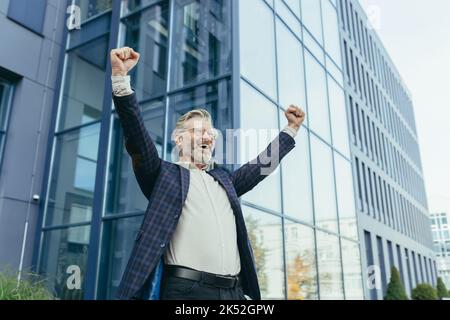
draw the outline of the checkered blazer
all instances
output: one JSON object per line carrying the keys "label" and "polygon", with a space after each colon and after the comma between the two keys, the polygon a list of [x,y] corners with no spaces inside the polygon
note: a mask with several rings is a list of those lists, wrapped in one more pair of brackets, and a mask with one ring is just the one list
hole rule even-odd
{"label": "checkered blazer", "polygon": [[[117,292],[117,299],[159,299],[160,284],[162,279],[164,253],[175,230],[189,189],[189,170],[175,164],[160,159],[154,144],[145,127],[135,93],[131,95],[122,97],[113,96],[114,103],[124,132],[125,147],[132,159],[133,168],[138,184],[149,202],[142,224],[137,234],[133,248]],[[261,299],[252,247],[249,240],[240,204],[239,197],[252,189],[267,176],[267,173],[261,174],[261,170],[271,166],[272,157],[272,150],[277,151],[273,155],[279,162],[295,145],[295,140],[285,132],[281,132],[272,142],[266,150],[257,157],[256,161],[246,164],[234,172],[230,172],[219,166],[207,172],[225,189],[235,216],[238,246],[241,264],[242,285],[245,294],[256,300]]]}

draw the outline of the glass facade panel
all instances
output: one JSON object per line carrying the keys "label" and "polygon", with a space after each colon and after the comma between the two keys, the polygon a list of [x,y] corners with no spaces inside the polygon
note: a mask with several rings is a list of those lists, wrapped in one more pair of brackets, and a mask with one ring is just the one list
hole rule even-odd
{"label": "glass facade panel", "polygon": [[253,249],[261,294],[262,299],[284,299],[284,282],[283,249],[282,237],[281,218],[271,215],[265,213],[247,206],[243,206],[243,212],[247,227],[248,235]]}
{"label": "glass facade panel", "polygon": [[249,0],[245,1],[239,1],[239,12],[240,16],[239,20],[240,28],[240,44],[241,74],[247,78],[274,100],[276,100],[276,75],[275,60],[274,25],[274,17],[273,13],[267,5],[261,0]]}
{"label": "glass facade panel", "polygon": [[348,127],[345,97],[342,88],[328,75],[328,85],[330,108],[331,119],[332,119],[331,123],[333,142],[334,147],[344,155],[350,159]]}
{"label": "glass facade panel", "polygon": [[[232,111],[231,104],[231,82],[228,80],[222,80],[208,83],[169,97],[169,124],[168,133],[167,158],[172,161],[177,161],[178,157],[172,138],[172,133],[175,127],[176,122],[181,115],[193,109],[200,108],[206,109],[212,116],[214,127],[221,131],[221,138],[226,138],[226,133],[224,130],[232,127],[231,120]],[[214,156],[218,163],[224,163],[226,150],[225,146],[218,138],[216,145]]]}
{"label": "glass facade panel", "polygon": [[[277,19],[277,48],[278,70],[279,96],[279,104],[286,109],[292,104],[297,105],[306,111],[305,77],[303,63],[303,49],[301,44],[283,24]],[[307,125],[307,118],[305,122]]]}
{"label": "glass facade panel", "polygon": [[321,45],[323,41],[322,28],[321,8],[321,4],[319,0],[301,0],[302,20],[308,30],[309,30]]}
{"label": "glass facade panel", "polygon": [[[83,299],[84,289],[84,283],[89,242],[90,226],[75,227],[53,230],[44,232],[43,243],[43,250],[39,267],[39,271],[43,278],[46,279],[46,283],[50,292],[59,298],[65,300],[76,300]],[[80,289],[71,289],[69,285],[74,284],[69,277],[73,274],[79,274],[81,283]]]}
{"label": "glass facade panel", "polygon": [[[296,137],[296,147],[281,161],[282,175],[282,181],[283,191],[282,193],[284,214],[305,222],[312,225],[313,221],[312,189],[311,184],[310,158],[309,151],[309,133],[303,126]],[[284,114],[279,117],[285,120]]]}
{"label": "glass facade panel", "polygon": [[[144,212],[149,202],[141,191],[134,174],[131,159],[125,148],[123,137],[123,132],[118,118],[114,117],[108,177],[106,211],[107,214],[131,214],[139,212]],[[165,105],[163,100],[157,100],[142,105],[142,115],[147,129],[155,144],[160,156],[162,156],[162,151],[164,131],[164,125]]]}
{"label": "glass facade panel", "polygon": [[231,72],[231,1],[215,0],[175,0],[175,9],[173,37],[174,44],[172,58],[171,88],[176,89],[195,82],[200,82]]}
{"label": "glass facade panel", "polygon": [[60,225],[91,221],[92,214],[93,196],[97,163],[98,144],[100,127],[99,123],[57,136],[52,172],[50,188],[47,200],[46,213],[46,225]]}
{"label": "glass facade panel", "polygon": [[287,299],[292,300],[311,300],[318,299],[317,282],[315,241],[314,238],[314,229],[285,220],[284,230],[286,246],[285,244],[287,275],[288,295]]}
{"label": "glass facade panel", "polygon": [[141,54],[140,61],[136,67],[130,73],[133,88],[135,88],[138,100],[146,99],[164,94],[166,90],[167,80],[168,43],[169,31],[169,7],[168,2],[162,2],[122,20],[126,28],[125,45],[130,47]]}
{"label": "glass facade panel", "polygon": [[362,277],[360,256],[360,252],[358,243],[342,239],[341,238],[342,252],[342,259],[344,280],[345,294],[345,298],[348,300],[360,300],[364,298],[362,283]]}
{"label": "glass facade panel", "polygon": [[107,62],[108,37],[105,36],[85,44],[78,48],[71,51],[67,54],[67,66],[65,76],[64,88],[60,110],[59,130],[63,130],[98,120],[100,119],[103,105],[105,78],[106,75],[105,70]]}
{"label": "glass facade panel", "polygon": [[308,53],[306,53],[305,60],[306,79],[307,87],[308,111],[309,125],[312,130],[328,142],[331,143],[330,122],[327,95],[326,76],[325,71],[321,65]]}
{"label": "glass facade panel", "polygon": [[316,232],[317,242],[317,256],[319,277],[320,297],[321,300],[339,300],[344,298],[342,277],[341,258],[339,240],[339,238],[323,232],[318,231]]}
{"label": "glass facade panel", "polygon": [[[239,163],[245,163],[253,159],[266,148],[269,143],[278,135],[278,116],[277,107],[246,83],[241,80],[241,133],[239,145],[240,150]],[[279,170],[276,170],[261,183],[255,187],[252,191],[244,195],[242,199],[259,206],[281,213],[280,180]],[[267,197],[268,193],[273,196]]]}
{"label": "glass facade panel", "polygon": [[312,165],[313,187],[315,214],[315,222],[318,227],[335,232],[339,231],[338,230],[336,207],[333,165],[331,148],[329,147],[314,136],[311,136],[311,161]]}
{"label": "glass facade panel", "polygon": [[136,236],[143,219],[143,215],[138,216],[121,219],[116,219],[104,222],[101,259],[101,267],[99,278],[99,292],[98,294],[100,299],[116,299],[116,292],[134,245]]}
{"label": "glass facade panel", "polygon": [[96,16],[111,9],[112,7],[112,0],[76,0],[76,5],[80,6],[81,16],[81,21],[84,21],[91,18]]}
{"label": "glass facade panel", "polygon": [[358,239],[356,214],[354,198],[354,190],[352,172],[351,164],[341,156],[335,152],[334,156],[336,180],[336,188],[338,203],[340,234],[349,238],[357,240]]}
{"label": "glass facade panel", "polygon": [[9,114],[10,104],[10,94],[12,90],[12,86],[8,83],[0,79],[0,164],[2,158],[5,141],[6,132],[7,128],[7,122]]}
{"label": "glass facade panel", "polygon": [[338,66],[341,66],[341,56],[339,26],[337,12],[331,3],[327,0],[322,0],[323,23],[324,33],[324,47],[327,52]]}

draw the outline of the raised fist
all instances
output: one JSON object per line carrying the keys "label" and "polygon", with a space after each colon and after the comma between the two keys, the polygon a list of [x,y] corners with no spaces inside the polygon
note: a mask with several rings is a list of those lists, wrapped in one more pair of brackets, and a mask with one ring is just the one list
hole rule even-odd
{"label": "raised fist", "polygon": [[288,121],[288,126],[296,130],[298,130],[302,124],[305,119],[305,112],[301,109],[298,107],[294,105],[290,105],[288,109],[286,110],[285,115]]}
{"label": "raised fist", "polygon": [[136,52],[131,48],[127,47],[123,47],[121,48],[113,49],[110,54],[111,61],[112,75],[115,76],[126,76],[131,69],[136,65],[139,60],[140,54]]}

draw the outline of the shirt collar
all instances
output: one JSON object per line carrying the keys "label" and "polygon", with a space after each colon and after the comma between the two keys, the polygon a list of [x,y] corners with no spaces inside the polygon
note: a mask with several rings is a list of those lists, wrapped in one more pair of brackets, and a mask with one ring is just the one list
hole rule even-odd
{"label": "shirt collar", "polygon": [[214,165],[215,165],[214,161],[210,161],[204,169],[200,169],[191,162],[185,162],[177,161],[179,162],[175,162],[175,164],[179,165],[187,169],[192,170],[210,171],[210,170],[214,169]]}

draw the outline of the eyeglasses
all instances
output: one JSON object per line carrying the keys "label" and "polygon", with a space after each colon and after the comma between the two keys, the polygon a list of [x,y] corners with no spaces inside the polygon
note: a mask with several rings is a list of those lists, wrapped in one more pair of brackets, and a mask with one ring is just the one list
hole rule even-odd
{"label": "eyeglasses", "polygon": [[190,128],[182,129],[182,131],[188,131],[192,133],[196,136],[201,136],[201,137],[206,133],[215,140],[216,139],[217,139],[219,135],[219,131],[218,130],[213,128],[212,129],[198,128],[197,128],[193,127],[195,128]]}

